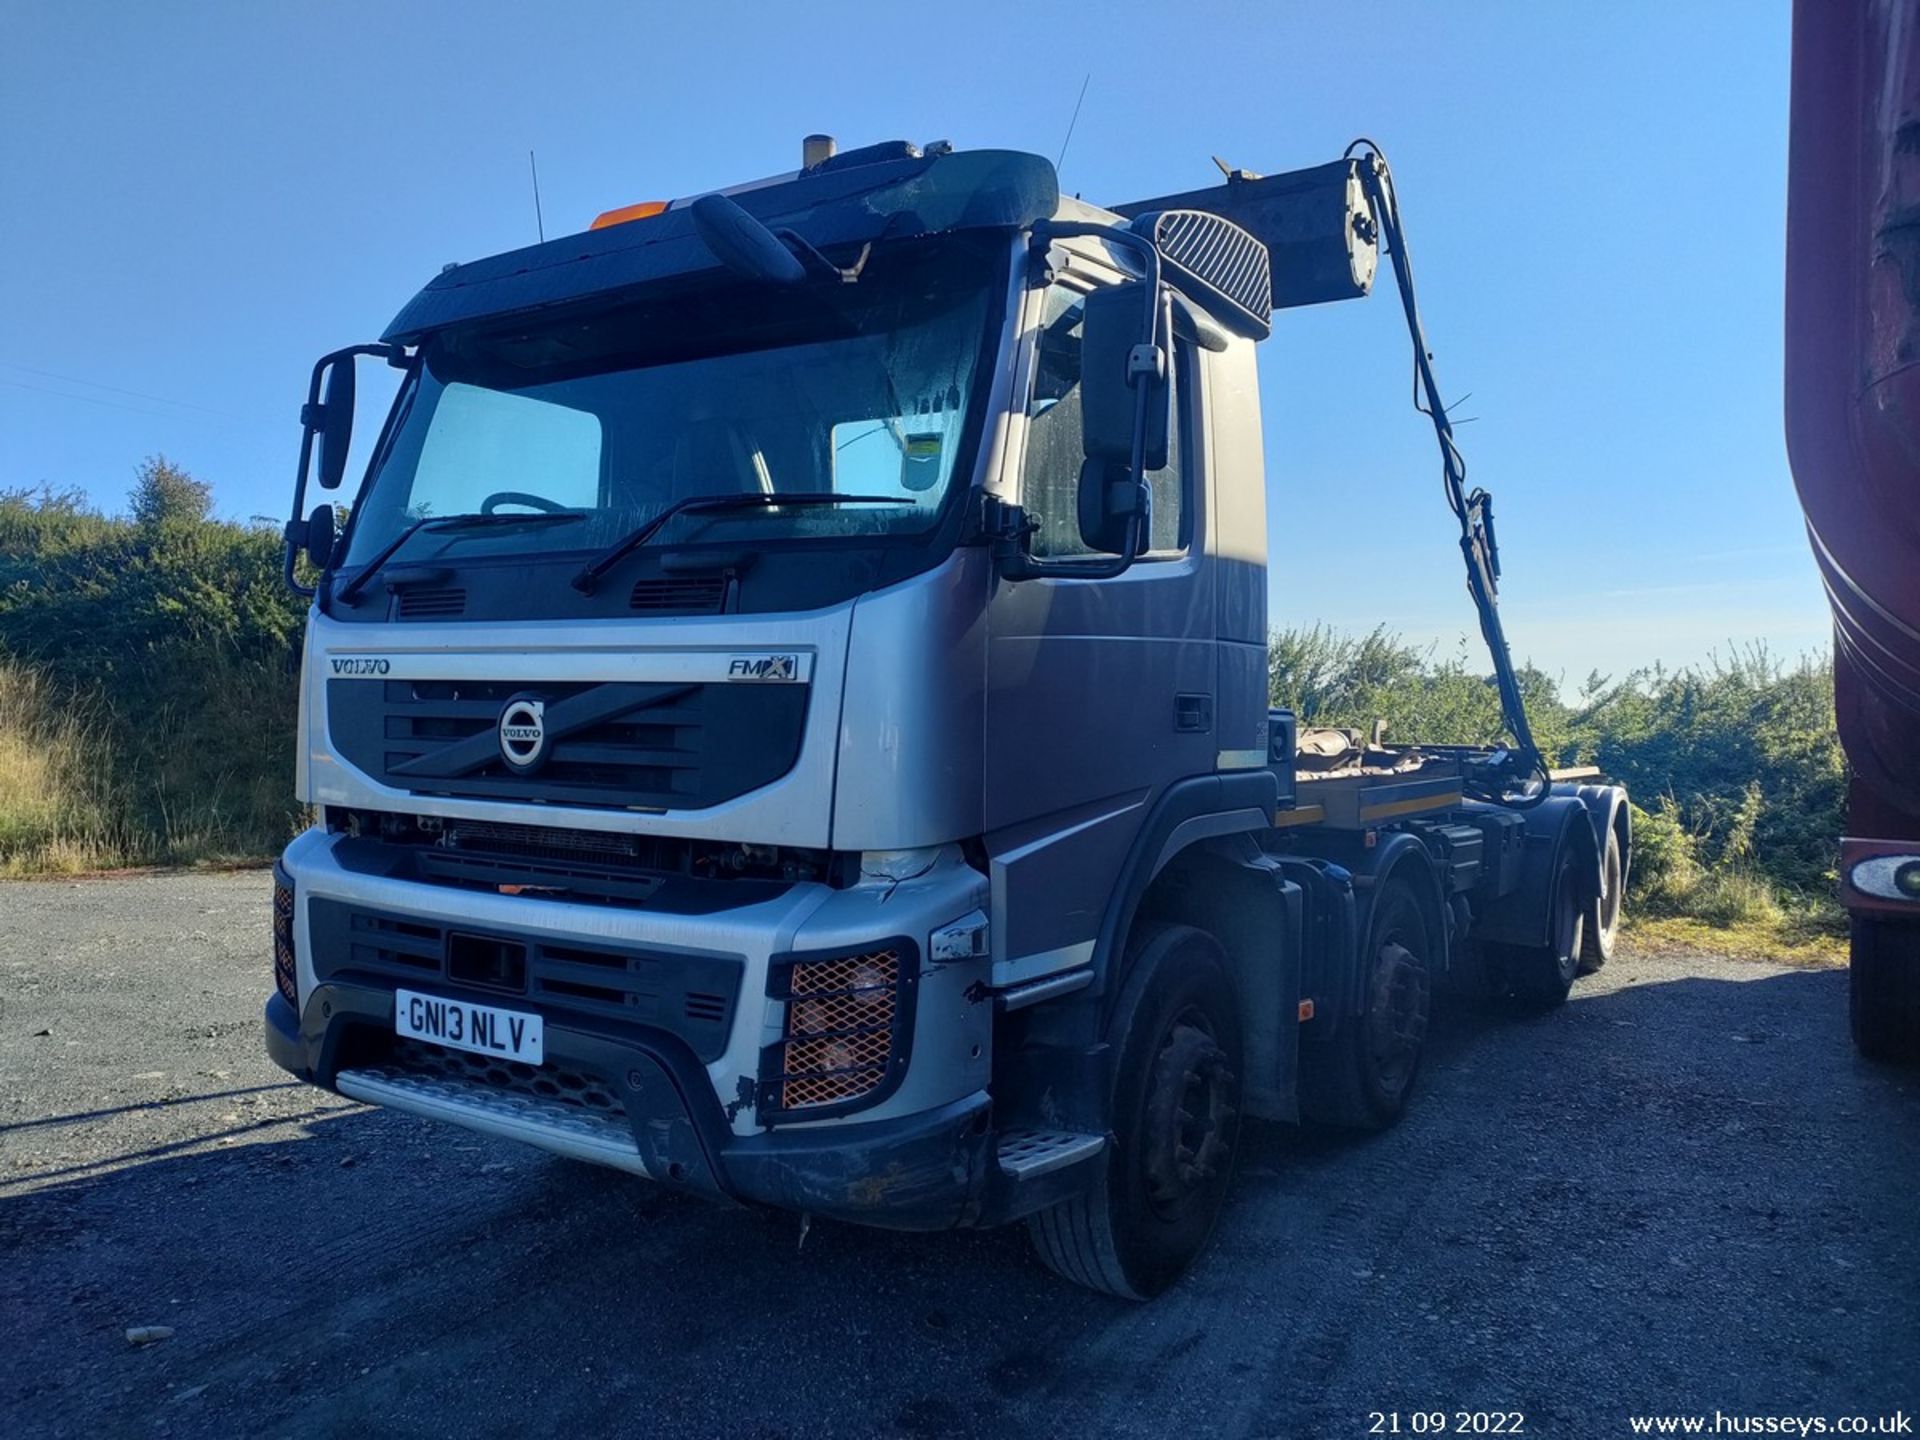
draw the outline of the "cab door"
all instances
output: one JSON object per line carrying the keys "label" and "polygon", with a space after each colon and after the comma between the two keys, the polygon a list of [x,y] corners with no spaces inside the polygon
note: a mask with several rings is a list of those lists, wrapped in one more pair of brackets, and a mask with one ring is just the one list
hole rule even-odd
{"label": "cab door", "polygon": [[[1013,983],[1087,962],[1118,872],[1154,800],[1170,783],[1215,769],[1215,608],[1204,550],[1204,451],[1199,366],[1185,341],[1176,343],[1173,384],[1175,415],[1168,465],[1152,475],[1151,549],[1120,576],[1105,580],[1042,579],[998,582],[989,604],[984,816],[993,887],[995,983]],[[1080,415],[1080,316],[1089,284],[1071,269],[1031,296],[1024,428],[1015,497],[1038,527],[1030,542],[1034,555],[1054,560],[1095,555],[1079,534],[1077,495],[1083,452]]]}

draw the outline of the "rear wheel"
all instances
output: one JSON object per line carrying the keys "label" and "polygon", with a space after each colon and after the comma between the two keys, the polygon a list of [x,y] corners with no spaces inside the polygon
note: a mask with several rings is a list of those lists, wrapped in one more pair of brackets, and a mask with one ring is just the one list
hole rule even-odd
{"label": "rear wheel", "polygon": [[1578,852],[1570,841],[1563,847],[1549,903],[1548,941],[1536,947],[1509,947],[1504,951],[1507,979],[1513,994],[1527,1005],[1546,1010],[1564,1003],[1579,970],[1587,918],[1582,903]]}
{"label": "rear wheel", "polygon": [[1058,1274],[1081,1285],[1127,1299],[1148,1299],[1168,1288],[1202,1249],[1217,1219],[1232,1178],[1241,1106],[1241,1027],[1237,1001],[1222,948],[1211,935],[1190,926],[1152,928],[1130,947],[1130,975],[1107,1032],[1118,1057],[1112,1108],[1114,1137],[1104,1169],[1091,1190],[1029,1219],[1029,1230],[1040,1257]]}
{"label": "rear wheel", "polygon": [[1599,970],[1611,959],[1623,906],[1624,874],[1624,857],[1619,831],[1609,826],[1600,869],[1600,892],[1586,924],[1580,956],[1579,973],[1586,974]]}
{"label": "rear wheel", "polygon": [[1362,1011],[1323,1034],[1308,1033],[1302,1053],[1302,1105],[1309,1117],[1322,1123],[1373,1130],[1390,1126],[1403,1113],[1420,1067],[1430,1012],[1434,947],[1425,911],[1409,881],[1389,876],[1376,894],[1362,956]]}
{"label": "rear wheel", "polygon": [[1920,923],[1857,913],[1851,919],[1849,1015],[1852,1037],[1859,1052],[1870,1059],[1905,1064],[1920,1063]]}

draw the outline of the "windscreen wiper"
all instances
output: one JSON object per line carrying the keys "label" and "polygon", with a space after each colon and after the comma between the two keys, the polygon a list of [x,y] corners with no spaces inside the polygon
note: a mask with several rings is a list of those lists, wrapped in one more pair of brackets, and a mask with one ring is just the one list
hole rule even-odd
{"label": "windscreen wiper", "polygon": [[361,568],[358,573],[335,593],[334,598],[341,603],[351,604],[367,583],[415,534],[425,530],[454,530],[492,526],[562,523],[584,519],[585,511],[526,514],[472,513],[420,518],[405,527]]}
{"label": "windscreen wiper", "polygon": [[710,511],[765,510],[788,507],[816,507],[843,504],[913,504],[902,497],[814,492],[741,492],[728,494],[687,496],[634,527],[629,533],[585,564],[570,583],[583,594],[592,594],[600,577],[627,555],[643,546],[677,515]]}

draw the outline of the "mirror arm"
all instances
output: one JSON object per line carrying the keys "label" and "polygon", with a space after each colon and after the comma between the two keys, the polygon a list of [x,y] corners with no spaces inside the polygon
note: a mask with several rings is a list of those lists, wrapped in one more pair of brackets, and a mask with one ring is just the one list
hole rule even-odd
{"label": "mirror arm", "polygon": [[[1058,237],[1091,236],[1136,254],[1141,261],[1144,302],[1143,333],[1147,338],[1129,352],[1128,382],[1137,392],[1128,480],[1139,490],[1145,491],[1144,462],[1148,420],[1148,387],[1137,383],[1143,375],[1160,374],[1167,358],[1159,332],[1161,277],[1160,253],[1148,239],[1120,226],[1078,221],[1047,221],[1034,226],[1034,244],[1045,247]],[[1144,517],[1148,512],[1149,498],[1141,493],[1125,527],[1122,551],[1103,561],[1047,561],[1034,558],[1023,549],[1004,564],[1002,573],[1011,579],[1046,578],[1096,580],[1115,578],[1130,569],[1139,552]]]}
{"label": "mirror arm", "polygon": [[1159,253],[1148,239],[1123,226],[1081,221],[1044,221],[1035,225],[1033,233],[1036,245],[1044,246],[1061,237],[1094,237],[1135,253],[1141,259],[1145,309],[1143,330],[1156,344],[1158,340],[1159,294],[1161,282],[1161,265]]}
{"label": "mirror arm", "polygon": [[1097,580],[1115,578],[1130,568],[1139,548],[1141,518],[1138,512],[1128,520],[1125,535],[1126,549],[1120,554],[1098,561],[1050,561],[1037,559],[1023,550],[1010,555],[1001,569],[1007,579],[1018,580],[1047,578],[1056,579]]}
{"label": "mirror arm", "polygon": [[309,388],[300,415],[303,432],[297,467],[291,518],[284,529],[285,551],[283,578],[289,590],[302,597],[312,597],[317,587],[304,585],[296,577],[296,560],[305,538],[304,503],[315,436],[321,416],[320,407],[322,380],[328,368],[335,363],[349,362],[359,355],[376,355],[391,364],[405,363],[405,346],[380,343],[353,345],[324,355],[314,365],[310,375]]}

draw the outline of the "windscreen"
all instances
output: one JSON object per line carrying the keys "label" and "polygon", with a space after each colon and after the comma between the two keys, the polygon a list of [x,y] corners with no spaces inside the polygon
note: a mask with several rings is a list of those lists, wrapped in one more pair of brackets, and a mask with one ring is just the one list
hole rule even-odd
{"label": "windscreen", "polygon": [[825,279],[782,290],[739,281],[507,329],[439,335],[424,345],[416,377],[400,400],[391,438],[356,504],[346,565],[361,565],[415,521],[461,515],[561,515],[561,521],[423,531],[405,546],[408,559],[598,550],[681,500],[747,493],[857,496],[884,502],[678,514],[654,539],[657,547],[716,541],[757,545],[837,537],[870,540],[921,535],[934,526],[954,488],[986,351],[999,248],[965,237],[875,248],[854,284]]}

